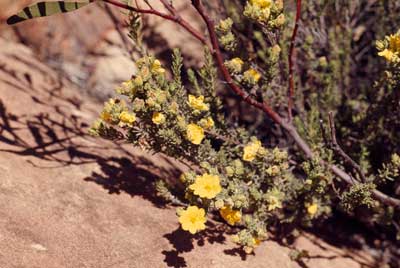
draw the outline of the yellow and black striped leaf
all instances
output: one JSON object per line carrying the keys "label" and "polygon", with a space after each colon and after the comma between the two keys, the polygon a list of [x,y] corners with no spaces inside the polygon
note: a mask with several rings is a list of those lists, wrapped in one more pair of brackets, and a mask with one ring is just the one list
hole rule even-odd
{"label": "yellow and black striped leaf", "polygon": [[89,4],[96,0],[86,0],[88,1],[76,2],[67,2],[63,1],[53,2],[40,2],[36,4],[27,7],[20,11],[19,13],[8,18],[7,23],[10,25],[34,18],[49,16],[54,14],[70,12],[76,10]]}

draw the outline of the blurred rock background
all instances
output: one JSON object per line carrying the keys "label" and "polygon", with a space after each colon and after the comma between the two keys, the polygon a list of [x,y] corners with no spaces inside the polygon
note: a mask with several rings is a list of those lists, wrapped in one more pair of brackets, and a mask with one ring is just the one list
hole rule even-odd
{"label": "blurred rock background", "polygon": [[[41,18],[18,24],[12,27],[2,24],[0,30],[0,37],[22,43],[30,47],[40,59],[52,66],[56,71],[66,76],[71,81],[93,96],[102,101],[111,96],[116,85],[128,79],[135,71],[135,67],[131,58],[139,58],[127,36],[126,17],[122,10],[102,4],[95,3],[71,13],[56,15],[49,18]],[[201,61],[203,48],[196,40],[175,24],[165,21],[153,16],[145,16],[144,21],[143,37],[148,51],[154,54],[162,60],[168,61],[170,57],[169,47],[180,47],[185,56],[186,64],[194,65]],[[1,0],[1,13],[0,17],[5,18],[28,3],[38,1],[14,1],[9,7],[10,1]],[[202,27],[195,12],[191,9],[188,1],[176,1],[176,7],[184,16],[192,19],[198,28]],[[157,1],[152,5],[157,9],[162,9],[162,5]]]}

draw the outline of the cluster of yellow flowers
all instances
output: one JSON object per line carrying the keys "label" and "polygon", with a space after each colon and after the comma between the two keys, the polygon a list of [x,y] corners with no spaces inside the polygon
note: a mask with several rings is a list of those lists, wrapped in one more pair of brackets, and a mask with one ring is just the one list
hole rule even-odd
{"label": "cluster of yellow flowers", "polygon": [[188,97],[188,102],[189,106],[195,110],[196,111],[208,111],[209,109],[209,108],[208,104],[204,103],[204,96],[195,97],[194,95],[189,94]]}
{"label": "cluster of yellow flowers", "polygon": [[[249,69],[245,71],[241,77],[241,78],[246,84],[250,85],[254,85],[258,83],[262,77],[262,75],[257,70],[253,68],[249,68]],[[228,69],[231,74],[241,74],[243,70],[244,63],[242,59],[241,59],[237,57],[225,62],[225,65]]]}
{"label": "cluster of yellow flowers", "polygon": [[[277,27],[282,26],[285,22],[285,17],[282,12],[283,8],[283,0],[249,0],[245,6],[244,15],[252,19],[261,23],[265,23],[270,22],[268,26]],[[271,18],[272,16],[273,14],[273,18]]]}
{"label": "cluster of yellow flowers", "polygon": [[223,48],[229,51],[234,51],[237,47],[236,37],[235,36],[232,31],[233,21],[231,18],[228,18],[224,20],[221,20],[219,24],[216,26],[216,30],[218,34],[220,43]]}
{"label": "cluster of yellow flowers", "polygon": [[[205,223],[207,221],[206,214],[205,210],[196,206],[190,206],[185,209],[178,211],[179,217],[179,222],[183,230],[188,231],[192,234],[194,234],[206,228]],[[242,216],[240,211],[234,210],[229,207],[224,207],[220,209],[220,215],[228,224],[233,225],[241,221]],[[252,237],[253,246],[258,246],[261,242],[259,239]]]}
{"label": "cluster of yellow flowers", "polygon": [[243,60],[237,57],[230,60],[231,61],[226,61],[225,64],[229,71],[233,74],[237,74],[242,72],[244,63]]}
{"label": "cluster of yellow flowers", "polygon": [[[194,234],[206,228],[205,223],[207,221],[206,214],[205,210],[196,206],[190,206],[185,209],[178,211],[179,217],[179,222],[183,230],[188,231],[192,234]],[[234,210],[229,207],[224,207],[220,209],[220,214],[222,217],[228,224],[233,225],[236,223],[241,221],[241,215],[240,211]],[[257,239],[258,240],[254,244],[258,245],[261,241]]]}
{"label": "cluster of yellow flowers", "polygon": [[379,50],[378,55],[383,57],[388,61],[394,63],[400,63],[400,33],[395,33],[397,34],[392,34],[388,36],[386,36],[384,40],[377,41],[377,49]]}
{"label": "cluster of yellow flowers", "polygon": [[[204,199],[210,200],[216,198],[213,207],[219,210],[221,217],[230,225],[234,225],[241,222],[243,217],[241,210],[233,209],[236,207],[242,207],[247,198],[243,195],[233,196],[224,199],[222,196],[217,197],[222,191],[220,175],[206,173],[201,175],[182,175],[181,179],[183,183],[191,182],[188,188],[194,195]],[[178,212],[180,216],[179,220],[184,230],[188,230],[192,233],[202,230],[203,225],[199,224],[206,220],[199,216],[198,207],[194,206],[197,210],[191,208],[189,213],[188,209],[183,213],[182,211]],[[252,162],[258,157],[267,156],[267,150],[262,146],[261,141],[255,137],[251,137],[249,143],[243,147],[242,159],[247,162]],[[280,174],[281,170],[287,168],[284,163],[287,157],[287,153],[276,148],[269,154],[273,157],[276,164],[270,166],[267,170],[268,175],[273,176]],[[282,208],[282,202],[284,194],[275,187],[265,194],[264,200],[267,202],[267,210],[272,211],[278,208]],[[240,170],[244,168],[242,163],[239,159],[236,159],[233,166],[226,167],[227,176],[232,176],[235,174],[242,174]],[[247,244],[248,244],[248,250],[255,247],[261,241],[257,238],[251,237]],[[252,239],[257,239],[258,243],[251,243]],[[193,214],[193,216],[189,217],[188,214]],[[191,126],[191,128],[196,128],[196,126]],[[310,210],[315,209],[311,206]],[[201,102],[199,107],[202,107]],[[191,177],[193,179],[187,179]],[[189,218],[192,220],[189,222]]]}
{"label": "cluster of yellow flowers", "polygon": [[120,121],[125,124],[130,125],[131,125],[136,121],[136,117],[135,114],[131,113],[127,111],[123,111],[119,116]]}
{"label": "cluster of yellow flowers", "polygon": [[256,157],[258,153],[262,153],[265,151],[261,144],[261,141],[257,140],[254,136],[252,139],[254,139],[244,147],[242,159],[245,161],[249,162],[253,161]]}
{"label": "cluster of yellow flowers", "polygon": [[154,124],[159,125],[164,123],[166,119],[164,114],[159,112],[155,112],[152,117],[152,121]]}
{"label": "cluster of yellow flowers", "polygon": [[[181,176],[185,189],[185,197],[188,202],[187,208],[177,210],[178,220],[182,229],[193,234],[205,230],[208,212],[219,213],[221,219],[229,225],[241,227],[234,239],[247,253],[251,253],[267,236],[267,227],[285,217],[287,212],[293,207],[292,195],[287,190],[291,184],[292,174],[290,173],[287,153],[277,148],[269,150],[255,137],[250,137],[247,131],[239,128],[232,130],[225,125],[222,114],[217,113],[219,106],[218,100],[207,86],[203,91],[204,80],[195,87],[195,93],[189,94],[178,78],[170,82],[165,75],[166,71],[158,60],[148,55],[137,62],[138,70],[133,78],[123,83],[117,90],[132,106],[127,106],[123,100],[111,99],[105,105],[98,128],[97,135],[104,137],[125,138],[134,144],[153,151],[165,153],[170,156],[187,160],[197,164],[201,173],[190,171]],[[247,63],[238,56],[224,63],[228,69],[244,87],[254,86],[261,81],[262,75],[259,68]],[[324,213],[324,202],[314,196],[300,205],[300,210],[307,215],[309,221]],[[276,14],[276,4],[280,1],[250,0],[250,4],[264,11],[270,10],[271,14]],[[161,193],[169,200],[179,200],[169,188],[158,184]],[[266,54],[272,58],[279,58],[281,50],[278,44],[270,47]],[[226,20],[219,24],[219,31],[229,34],[233,21]],[[179,73],[174,66],[173,73]],[[312,188],[313,180],[308,187]],[[211,140],[205,140],[208,135]],[[213,135],[218,136],[214,141]],[[217,119],[215,123],[213,117]]]}
{"label": "cluster of yellow flowers", "polygon": [[232,226],[241,221],[242,215],[240,211],[232,209],[230,206],[225,206],[220,209],[220,214],[223,219],[229,224],[232,225]]}
{"label": "cluster of yellow flowers", "polygon": [[[208,130],[214,127],[215,123],[212,117],[207,117],[201,119],[198,124],[192,123],[188,124],[187,127],[186,136],[189,141],[194,144],[199,145],[205,137],[204,130]],[[188,97],[188,104],[193,110],[194,114],[199,114],[202,112],[209,111],[209,105],[204,102],[204,96],[202,95],[197,97],[193,95],[189,94]]]}
{"label": "cluster of yellow flowers", "polygon": [[250,68],[250,69],[245,72],[244,71],[243,78],[244,82],[245,82],[251,85],[257,84],[261,78],[261,74],[256,70],[254,68]]}
{"label": "cluster of yellow flowers", "polygon": [[117,124],[122,127],[127,126],[132,126],[135,121],[136,121],[136,117],[134,113],[128,111],[128,110],[124,101],[122,101],[115,99],[111,99],[107,102],[106,102],[103,110],[100,115],[100,118],[105,122],[111,124],[117,125]]}
{"label": "cluster of yellow flowers", "polygon": [[149,118],[147,114],[151,112],[151,122],[155,125],[159,126],[166,123],[170,119],[176,120],[177,124],[183,132],[183,136],[192,144],[199,145],[205,139],[205,130],[210,130],[216,125],[213,119],[209,114],[210,104],[206,103],[203,95],[196,96],[188,93],[187,104],[191,110],[193,117],[183,116],[179,111],[180,107],[176,101],[171,99],[170,93],[166,90],[160,89],[158,85],[151,80],[164,79],[166,70],[162,66],[159,60],[149,57],[145,57],[136,61],[138,68],[138,72],[134,78],[123,83],[116,89],[117,93],[127,96],[133,101],[133,111],[129,111],[124,102],[119,100],[113,99],[106,103],[100,117],[100,119],[106,123],[123,127],[132,127],[137,120],[137,117],[142,118]]}
{"label": "cluster of yellow flowers", "polygon": [[205,136],[204,131],[204,129],[196,124],[191,123],[193,124],[187,124],[187,130],[186,135],[188,140],[192,143],[196,145],[202,144],[201,143]]}
{"label": "cluster of yellow flowers", "polygon": [[[214,198],[221,192],[222,188],[220,184],[220,178],[218,175],[214,175],[206,173],[200,176],[196,176],[194,183],[189,186],[189,189],[193,191],[193,193],[201,198],[210,199]],[[181,225],[182,229],[188,231],[193,234],[204,229],[205,229],[206,216],[204,208],[199,208],[196,206],[189,206],[186,210],[182,210],[178,211],[179,217],[179,221]]]}
{"label": "cluster of yellow flowers", "polygon": [[156,59],[153,63],[151,67],[151,72],[154,72],[159,74],[163,74],[165,73],[165,69],[162,66],[160,61]]}

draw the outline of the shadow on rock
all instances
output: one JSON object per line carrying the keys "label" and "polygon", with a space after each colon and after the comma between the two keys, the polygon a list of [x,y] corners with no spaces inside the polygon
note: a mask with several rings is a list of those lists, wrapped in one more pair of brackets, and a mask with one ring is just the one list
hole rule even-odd
{"label": "shadow on rock", "polygon": [[125,157],[109,157],[111,158],[101,160],[98,163],[101,168],[102,173],[95,172],[94,171],[90,177],[85,178],[86,181],[94,182],[100,185],[111,194],[119,194],[123,192],[127,193],[132,196],[140,196],[153,202],[156,206],[163,207],[165,203],[162,199],[157,196],[154,186],[156,181],[162,179],[161,175],[175,178],[179,175],[173,172],[161,169],[143,157],[136,157],[133,161]]}
{"label": "shadow on rock", "polygon": [[[167,265],[169,267],[179,268],[184,267],[188,267],[184,257],[182,255],[193,250],[197,246],[201,247],[207,244],[211,244],[218,243],[222,244],[226,242],[226,234],[232,234],[232,229],[223,224],[208,221],[206,224],[206,229],[194,235],[179,228],[172,232],[165,235],[164,236],[169,242],[172,245],[173,249],[168,251],[166,250],[162,251],[162,253],[165,257],[164,261]],[[238,254],[231,254],[230,250],[226,250],[220,253],[223,254],[234,255]],[[238,253],[242,249],[236,249]]]}
{"label": "shadow on rock", "polygon": [[27,74],[22,76],[10,69],[4,78],[0,75],[0,82],[4,82],[11,90],[16,89],[23,98],[30,99],[31,104],[18,110],[14,107],[8,108],[5,102],[0,98],[0,152],[16,154],[23,157],[27,157],[26,161],[36,168],[51,169],[74,165],[75,166],[96,163],[101,171],[95,172],[84,180],[97,183],[104,187],[111,194],[117,194],[125,192],[132,196],[138,195],[152,202],[157,206],[162,206],[162,201],[155,195],[154,182],[160,179],[166,179],[172,181],[179,176],[180,172],[163,156],[152,157],[159,163],[166,163],[163,167],[154,164],[155,160],[136,152],[128,145],[124,145],[118,142],[111,142],[92,137],[88,133],[89,124],[88,115],[91,111],[77,98],[66,95],[62,88],[63,82],[52,82],[56,87],[57,94],[54,90],[47,90],[30,86],[36,83],[35,77]]}

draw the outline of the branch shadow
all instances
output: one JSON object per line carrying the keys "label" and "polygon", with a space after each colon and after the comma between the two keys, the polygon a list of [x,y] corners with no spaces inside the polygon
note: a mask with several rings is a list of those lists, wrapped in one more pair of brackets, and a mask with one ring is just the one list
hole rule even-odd
{"label": "branch shadow", "polygon": [[[180,268],[185,267],[189,267],[185,259],[182,255],[191,251],[196,247],[202,247],[208,244],[212,244],[216,243],[223,244],[226,242],[226,235],[233,234],[233,229],[222,223],[218,223],[214,221],[208,221],[206,224],[206,229],[192,236],[189,232],[184,231],[180,228],[177,229],[170,233],[163,235],[168,240],[172,247],[172,250],[165,250],[161,252],[165,256],[164,261],[168,267]],[[243,255],[246,255],[242,249],[238,248],[236,249],[228,250],[224,250],[222,253],[235,256],[239,255],[244,261]]]}
{"label": "branch shadow", "polygon": [[[0,153],[8,153],[27,158],[26,162],[36,168],[49,169],[97,163],[99,170],[82,179],[99,184],[111,194],[119,194],[124,192],[132,196],[140,196],[150,201],[157,206],[164,206],[162,200],[155,195],[154,182],[160,179],[168,179],[172,181],[180,176],[180,170],[170,162],[163,166],[157,165],[146,155],[134,152],[133,147],[117,142],[104,141],[88,135],[89,123],[88,116],[91,112],[78,97],[71,96],[71,92],[66,93],[61,77],[47,77],[46,71],[41,66],[37,66],[13,56],[12,58],[37,71],[45,82],[46,89],[37,81],[39,78],[22,70],[14,70],[12,65],[0,65],[0,84],[4,85],[7,90],[17,90],[16,94],[32,107],[25,107],[15,110],[15,104],[9,103],[13,108],[9,109],[6,104],[8,93],[0,99]],[[163,161],[163,155],[156,159]]]}

